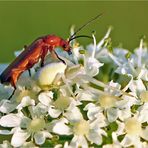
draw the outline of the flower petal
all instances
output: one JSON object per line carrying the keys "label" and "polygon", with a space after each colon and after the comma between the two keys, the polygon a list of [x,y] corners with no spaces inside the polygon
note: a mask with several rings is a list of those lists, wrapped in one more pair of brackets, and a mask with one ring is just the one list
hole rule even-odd
{"label": "flower petal", "polygon": [[60,110],[56,109],[54,109],[51,105],[48,109],[48,113],[52,118],[56,118],[59,117],[59,116],[62,112]]}
{"label": "flower petal", "polygon": [[108,121],[111,122],[115,121],[118,117],[118,109],[116,108],[109,108],[107,111],[107,113]]}
{"label": "flower petal", "polygon": [[88,140],[92,143],[94,143],[98,145],[102,144],[102,138],[101,134],[100,134],[95,130],[90,130],[88,137],[87,135]]}
{"label": "flower petal", "polygon": [[23,130],[19,129],[13,134],[11,141],[11,145],[15,147],[19,147],[23,145],[26,140],[27,140],[30,135],[30,134]]}
{"label": "flower petal", "polygon": [[21,102],[17,107],[18,110],[20,110],[25,107],[28,106],[32,105],[30,106],[35,105],[35,100],[32,99],[28,96],[26,96],[22,98]]}
{"label": "flower petal", "polygon": [[84,109],[84,110],[88,110],[87,115],[90,120],[94,120],[96,118],[97,114],[101,112],[102,110],[100,107],[95,105],[96,104],[90,103],[86,105]]}
{"label": "flower petal", "polygon": [[49,106],[50,102],[51,103],[53,96],[53,92],[51,91],[47,92],[40,93],[39,97],[38,95],[38,100],[43,104],[47,106]]}
{"label": "flower petal", "polygon": [[97,98],[94,94],[87,90],[88,91],[81,90],[79,89],[76,93],[78,94],[77,97],[78,100],[83,101],[93,101],[97,100]]}
{"label": "flower petal", "polygon": [[81,121],[79,120],[83,119],[82,113],[80,111],[77,107],[71,107],[69,108],[68,108],[67,112],[63,114],[69,121],[75,123],[73,122]]}
{"label": "flower petal", "polygon": [[5,113],[9,113],[16,109],[17,103],[14,103],[9,100],[1,100],[0,105],[0,112]]}
{"label": "flower petal", "polygon": [[88,148],[88,144],[87,141],[84,136],[79,136],[75,135],[72,140],[70,144],[71,147],[76,148],[80,147],[83,148]]}
{"label": "flower petal", "polygon": [[132,145],[133,143],[132,139],[128,136],[126,134],[125,136],[121,142],[121,145],[124,147],[128,147]]}
{"label": "flower petal", "polygon": [[98,74],[99,72],[99,68],[105,64],[99,62],[97,59],[90,57],[91,58],[87,58],[86,65],[85,69],[87,74],[91,76],[94,76]]}
{"label": "flower petal", "polygon": [[146,128],[142,130],[141,135],[142,138],[148,141],[148,127],[146,127]]}
{"label": "flower petal", "polygon": [[11,114],[13,113],[6,115],[1,118],[0,121],[0,125],[6,127],[15,127],[20,125],[21,121],[21,117],[19,116],[17,115],[19,114]]}
{"label": "flower petal", "polygon": [[43,133],[41,132],[37,132],[36,134],[35,132],[34,139],[35,139],[35,143],[39,145],[43,144],[45,141],[45,137]]}
{"label": "flower petal", "polygon": [[141,91],[146,91],[145,85],[144,85],[142,80],[140,79],[136,80],[132,80],[134,81],[130,84],[129,89],[134,93],[138,95],[139,95],[139,93],[143,92]]}
{"label": "flower petal", "polygon": [[0,135],[8,135],[13,134],[13,130],[9,131],[11,130],[0,130]]}
{"label": "flower petal", "polygon": [[139,113],[138,118],[140,121],[140,122],[145,123],[143,122],[148,122],[148,115],[147,117],[148,109],[148,103],[144,103],[143,105],[138,108]]}
{"label": "flower petal", "polygon": [[72,134],[71,129],[65,124],[69,122],[68,121],[66,118],[61,118],[63,119],[53,121],[51,124],[51,127],[53,132],[58,134],[61,135],[71,135]]}

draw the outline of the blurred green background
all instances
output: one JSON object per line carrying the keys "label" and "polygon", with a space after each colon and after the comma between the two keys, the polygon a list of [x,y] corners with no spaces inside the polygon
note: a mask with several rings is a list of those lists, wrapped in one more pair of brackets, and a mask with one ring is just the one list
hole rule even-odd
{"label": "blurred green background", "polygon": [[[15,2],[0,2],[0,63],[5,62],[10,62],[14,57],[13,52],[17,50],[22,49],[24,45],[28,45],[36,38],[45,34],[55,34],[60,36],[66,39],[69,35],[69,29],[70,25],[74,24],[78,27],[99,13],[104,12],[104,15],[99,20],[83,30],[79,34],[89,34],[90,36],[92,30],[96,30],[97,42],[104,35],[109,25],[113,25],[114,29],[111,34],[113,45],[117,46],[122,42],[123,47],[132,50],[139,45],[140,38],[144,35],[148,36],[148,2],[131,2],[114,2],[86,1],[88,2],[80,1],[66,2],[61,1],[45,2],[19,2]],[[86,44],[91,41],[85,38],[79,39],[80,43]]]}

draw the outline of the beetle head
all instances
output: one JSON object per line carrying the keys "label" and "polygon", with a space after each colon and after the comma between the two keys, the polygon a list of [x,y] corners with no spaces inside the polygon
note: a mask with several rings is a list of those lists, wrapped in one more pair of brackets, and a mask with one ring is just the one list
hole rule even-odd
{"label": "beetle head", "polygon": [[65,40],[62,39],[60,45],[63,49],[63,50],[68,52],[69,56],[70,55],[72,54],[71,49],[71,45],[70,47],[69,41]]}

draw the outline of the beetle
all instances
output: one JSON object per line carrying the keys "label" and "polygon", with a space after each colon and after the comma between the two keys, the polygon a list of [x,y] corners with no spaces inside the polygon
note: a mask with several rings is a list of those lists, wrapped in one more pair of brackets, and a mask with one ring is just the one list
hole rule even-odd
{"label": "beetle", "polygon": [[55,50],[56,47],[63,47],[61,48],[69,54],[73,53],[71,51],[72,49],[70,45],[70,43],[73,39],[81,37],[85,37],[92,38],[92,37],[85,35],[74,36],[80,31],[80,30],[98,18],[103,14],[101,13],[90,20],[79,28],[72,34],[68,40],[64,40],[64,39],[58,36],[54,35],[46,35],[38,38],[34,41],[27,47],[28,46],[25,46],[25,50],[17,57],[16,58],[2,73],[0,76],[0,79],[1,83],[5,83],[6,82],[11,84],[14,88],[15,91],[16,87],[16,84],[19,77],[23,72],[30,69],[31,68],[41,59],[41,66],[44,66],[44,60],[48,52],[49,51],[51,51],[49,52],[60,60],[63,61],[58,55]]}

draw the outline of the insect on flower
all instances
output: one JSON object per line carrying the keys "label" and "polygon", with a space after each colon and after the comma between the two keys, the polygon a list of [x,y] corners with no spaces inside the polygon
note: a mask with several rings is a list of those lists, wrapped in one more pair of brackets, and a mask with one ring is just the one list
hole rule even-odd
{"label": "insect on flower", "polygon": [[[58,55],[55,50],[56,47],[61,47],[63,50],[68,52],[68,54],[72,54],[71,49],[70,43],[73,39],[81,37],[93,38],[91,37],[86,35],[82,35],[76,36],[77,33],[82,29],[93,21],[100,17],[103,14],[99,14],[90,20],[79,28],[70,36],[68,40],[64,40],[64,39],[58,36],[54,35],[46,35],[38,38],[34,41],[27,47],[28,46],[25,46],[25,50],[6,68],[2,73],[0,76],[1,83],[9,83],[14,87],[14,91],[16,90],[16,83],[20,75],[25,71],[30,69],[31,68],[41,59],[41,66],[44,66],[44,60],[49,50],[54,57],[55,57],[64,62]],[[13,92],[13,93],[11,96],[15,93]]]}

